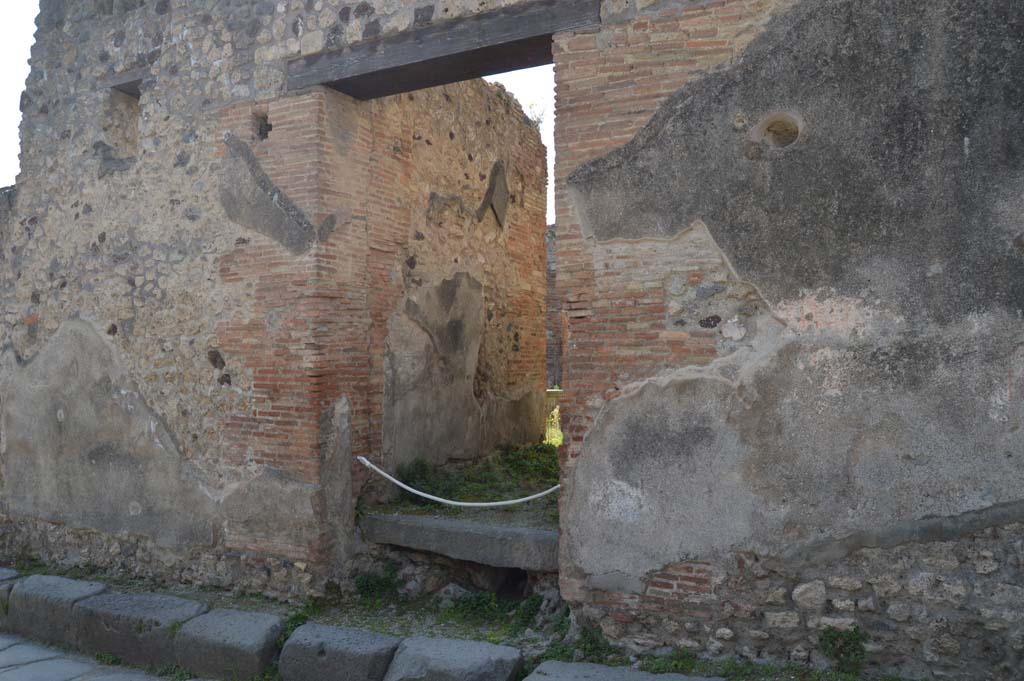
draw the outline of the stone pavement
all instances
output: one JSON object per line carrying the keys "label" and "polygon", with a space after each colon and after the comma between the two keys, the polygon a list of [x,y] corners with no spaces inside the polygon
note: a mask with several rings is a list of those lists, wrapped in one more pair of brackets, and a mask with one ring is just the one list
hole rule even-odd
{"label": "stone pavement", "polygon": [[0,681],[160,681],[160,678],[125,668],[112,667],[101,665],[88,658],[70,654],[55,648],[38,645],[16,636],[0,634]]}

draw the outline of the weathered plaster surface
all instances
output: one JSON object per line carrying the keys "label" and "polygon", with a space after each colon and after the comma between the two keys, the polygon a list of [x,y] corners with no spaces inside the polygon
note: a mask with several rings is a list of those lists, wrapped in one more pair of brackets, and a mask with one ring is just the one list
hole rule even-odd
{"label": "weathered plaster surface", "polygon": [[[716,357],[708,366],[670,369],[617,386],[600,410],[569,475],[564,509],[563,569],[592,590],[592,602],[617,603],[632,613],[659,611],[658,598],[687,598],[658,583],[680,561],[707,562],[711,586],[691,603],[754,598],[731,574],[737,555],[768,562],[773,575],[797,580],[814,556],[816,569],[844,571],[862,546],[884,548],[969,536],[1020,521],[1014,510],[1024,496],[1022,406],[1024,343],[1024,253],[1017,242],[1024,229],[1020,211],[1024,52],[1018,39],[1024,26],[1024,9],[1017,3],[827,1],[803,2],[776,16],[739,59],[681,89],[631,143],[572,174],[569,192],[597,272],[605,272],[617,249],[674,249],[661,258],[667,333],[716,328]],[[957,644],[899,652],[966,671],[979,663],[960,632],[947,633]],[[794,143],[780,148],[760,134],[782,113],[802,127]],[[978,576],[979,600],[957,599],[955,621],[984,618],[980,595],[993,587]],[[720,264],[687,269],[709,253],[693,239],[705,227]],[[1009,667],[1014,647],[995,635],[993,659]],[[777,644],[754,636],[748,644],[752,654]],[[796,635],[817,624],[798,616],[792,626]],[[616,636],[637,629],[606,620]],[[701,641],[695,646],[721,651],[727,644]],[[691,269],[719,273],[691,281]],[[891,652],[907,642],[894,634]]]}

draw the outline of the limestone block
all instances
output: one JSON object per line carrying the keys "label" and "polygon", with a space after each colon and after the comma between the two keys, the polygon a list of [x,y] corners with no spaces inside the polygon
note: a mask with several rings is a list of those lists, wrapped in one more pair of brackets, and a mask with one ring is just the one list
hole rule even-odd
{"label": "limestone block", "polygon": [[177,626],[204,613],[207,609],[203,603],[162,595],[105,593],[76,603],[72,611],[72,636],[76,646],[90,653],[109,653],[134,666],[147,667],[167,667],[175,664],[173,639]]}
{"label": "limestone block", "polygon": [[352,678],[368,681],[382,681],[402,639],[361,630],[308,624],[297,629],[285,644],[280,661],[280,671],[285,681],[341,681]]}
{"label": "limestone block", "polygon": [[793,590],[792,597],[797,606],[801,609],[808,610],[819,611],[824,608],[827,598],[825,584],[819,580],[799,585]]}
{"label": "limestone block", "polygon": [[257,676],[267,669],[273,661],[276,651],[276,643],[283,627],[281,618],[274,615],[222,609],[216,609],[187,622],[180,630],[175,639],[175,652],[178,665],[200,676],[228,679],[237,678],[244,679]]}
{"label": "limestone block", "polygon": [[406,640],[400,645],[384,681],[511,681],[522,666],[522,655],[519,649],[479,642],[415,637]]}
{"label": "limestone block", "polygon": [[77,581],[60,577],[34,575],[15,583],[9,598],[6,627],[12,631],[39,641],[70,645],[74,643],[71,633],[72,609],[77,602],[104,592],[106,588],[102,583]]}

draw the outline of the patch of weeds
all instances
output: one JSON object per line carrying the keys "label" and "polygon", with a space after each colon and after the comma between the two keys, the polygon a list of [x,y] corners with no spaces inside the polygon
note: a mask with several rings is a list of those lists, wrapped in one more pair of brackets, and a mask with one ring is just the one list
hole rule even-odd
{"label": "patch of weeds", "polygon": [[122,663],[121,659],[115,655],[104,652],[100,652],[95,655],[95,659],[101,664],[111,666],[120,666]]}
{"label": "patch of weeds", "polygon": [[692,650],[676,649],[669,656],[646,658],[641,662],[641,671],[657,674],[671,673],[688,674],[695,671],[698,663],[698,658]]}
{"label": "patch of weeds", "polygon": [[508,616],[512,609],[512,604],[498,601],[496,594],[488,592],[477,592],[467,594],[457,599],[442,612],[442,618],[450,622],[458,622],[472,626],[489,624]]}
{"label": "patch of weeds", "polygon": [[162,667],[155,672],[157,676],[164,677],[173,681],[188,681],[193,678],[193,675],[183,668],[178,666]]}
{"label": "patch of weeds", "polygon": [[520,634],[532,626],[538,615],[543,604],[543,597],[539,594],[533,594],[518,605],[514,612],[512,620],[511,629],[512,633],[516,635]]}
{"label": "patch of weeds", "polygon": [[278,647],[282,648],[287,641],[297,629],[308,622],[310,618],[322,613],[324,609],[324,602],[320,599],[309,599],[302,608],[290,614],[285,618],[281,634],[278,640]]}
{"label": "patch of weeds", "polygon": [[591,627],[582,630],[576,642],[559,641],[552,643],[547,650],[540,656],[539,661],[585,662],[602,664],[610,666],[622,666],[629,663],[629,659],[607,641],[599,629]]}
{"label": "patch of weeds", "polygon": [[27,548],[22,548],[15,557],[12,568],[24,576],[46,572],[47,567],[45,563],[36,556],[31,553]]}
{"label": "patch of weeds", "polygon": [[821,647],[826,656],[835,662],[837,670],[841,672],[855,674],[859,673],[866,659],[866,652],[864,644],[870,639],[867,633],[857,628],[850,630],[840,630],[833,627],[827,627],[821,637]]}
{"label": "patch of weeds", "polygon": [[358,575],[354,580],[357,593],[364,602],[379,603],[397,597],[401,584],[398,574],[397,566],[393,564],[387,564],[380,573],[366,573]]}
{"label": "patch of weeds", "polygon": [[249,681],[282,681],[282,676],[277,666],[278,665],[272,665],[267,671],[260,675],[251,678]]}
{"label": "patch of weeds", "polygon": [[[441,470],[420,459],[397,468],[397,477],[409,486],[432,495],[458,501],[497,501],[544,491],[559,483],[559,469],[557,447],[549,444],[501,448],[497,453],[460,469]],[[421,506],[436,506],[435,503],[403,491],[402,496],[403,502]]]}

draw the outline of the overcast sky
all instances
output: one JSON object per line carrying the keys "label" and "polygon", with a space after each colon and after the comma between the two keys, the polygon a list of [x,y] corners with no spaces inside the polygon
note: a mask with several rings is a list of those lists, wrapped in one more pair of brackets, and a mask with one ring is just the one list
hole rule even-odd
{"label": "overcast sky", "polygon": [[4,6],[4,17],[0,24],[0,54],[4,65],[0,72],[0,187],[14,184],[19,167],[19,140],[18,129],[21,117],[19,107],[20,99],[29,71],[28,63],[35,30],[34,20],[38,12],[38,0],[0,0]]}
{"label": "overcast sky", "polygon": [[[34,20],[38,12],[38,0],[0,0],[4,6],[4,17],[0,24],[0,54],[4,67],[0,71],[0,187],[13,185],[19,170],[19,140],[18,129],[21,117],[19,107],[20,99],[29,71],[28,63],[35,30]],[[542,120],[542,137],[549,151],[549,179],[553,177],[554,107],[554,80],[553,67],[547,66],[507,74],[487,79],[500,82],[519,99],[528,115]],[[548,223],[554,223],[553,193],[549,187],[548,204]]]}

